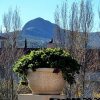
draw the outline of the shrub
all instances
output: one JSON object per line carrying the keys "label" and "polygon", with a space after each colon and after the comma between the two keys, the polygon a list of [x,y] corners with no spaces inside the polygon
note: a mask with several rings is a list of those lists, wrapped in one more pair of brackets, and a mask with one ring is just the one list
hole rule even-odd
{"label": "shrub", "polygon": [[46,49],[38,50],[34,51],[36,50],[31,51],[29,54],[23,56],[15,63],[13,67],[13,71],[17,73],[22,79],[25,79],[27,76],[29,68],[30,69],[34,71],[36,71],[37,68],[54,68],[54,71],[52,71],[56,73],[59,72],[61,69],[63,76],[63,77],[69,84],[73,84],[75,81],[75,73],[79,73],[80,68],[80,64],[78,64],[78,62],[74,59],[71,56],[68,52],[62,49],[58,48],[48,48]]}

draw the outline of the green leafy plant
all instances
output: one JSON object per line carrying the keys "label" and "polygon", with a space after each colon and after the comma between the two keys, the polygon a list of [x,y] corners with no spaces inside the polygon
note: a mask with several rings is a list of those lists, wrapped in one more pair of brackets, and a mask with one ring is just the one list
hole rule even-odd
{"label": "green leafy plant", "polygon": [[27,80],[25,79],[27,76],[29,68],[30,69],[34,71],[36,71],[37,68],[54,68],[54,71],[52,72],[57,73],[61,70],[63,75],[63,77],[69,84],[73,84],[75,81],[75,73],[79,73],[80,68],[80,64],[78,64],[78,62],[70,56],[70,54],[66,51],[62,49],[58,48],[48,48],[46,49],[38,50],[34,51],[36,50],[30,52],[29,54],[23,56],[15,63],[13,67],[13,71],[17,73],[23,80]]}

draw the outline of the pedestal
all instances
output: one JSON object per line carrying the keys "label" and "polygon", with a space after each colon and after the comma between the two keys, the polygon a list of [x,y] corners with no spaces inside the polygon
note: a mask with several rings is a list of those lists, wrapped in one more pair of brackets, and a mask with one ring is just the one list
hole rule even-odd
{"label": "pedestal", "polygon": [[18,100],[50,100],[52,98],[62,99],[60,100],[65,99],[66,99],[66,95],[42,95],[28,94],[19,94],[18,96]]}

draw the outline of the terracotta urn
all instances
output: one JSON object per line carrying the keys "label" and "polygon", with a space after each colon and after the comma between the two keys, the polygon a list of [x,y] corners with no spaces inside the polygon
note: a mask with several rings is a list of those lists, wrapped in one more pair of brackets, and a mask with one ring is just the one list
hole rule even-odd
{"label": "terracotta urn", "polygon": [[55,69],[51,68],[38,68],[37,70],[33,72],[34,71],[30,70],[29,69],[27,78],[29,86],[32,91],[33,94],[60,94],[61,93],[63,89],[65,84],[65,80],[63,78],[61,70],[59,73],[53,73],[53,70]]}

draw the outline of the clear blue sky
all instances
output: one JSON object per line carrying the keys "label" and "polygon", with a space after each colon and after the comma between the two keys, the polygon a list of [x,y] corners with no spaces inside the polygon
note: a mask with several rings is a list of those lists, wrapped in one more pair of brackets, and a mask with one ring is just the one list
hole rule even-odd
{"label": "clear blue sky", "polygon": [[[56,5],[59,5],[64,1],[66,0],[0,0],[0,25],[2,25],[2,17],[5,11],[6,12],[7,12],[9,8],[15,9],[17,5],[17,7],[18,7],[20,11],[20,15],[22,20],[22,25],[23,25],[28,21],[35,18],[40,17],[41,17],[52,22],[54,22],[54,14],[56,7]],[[93,5],[94,9],[94,12],[98,12],[96,11],[97,9],[99,3],[100,5],[100,0],[92,0]],[[74,1],[80,2],[79,1],[81,0],[67,0],[69,5]],[[97,21],[98,23],[97,13],[95,13],[95,25],[96,23]],[[97,29],[96,27],[95,29]]]}

